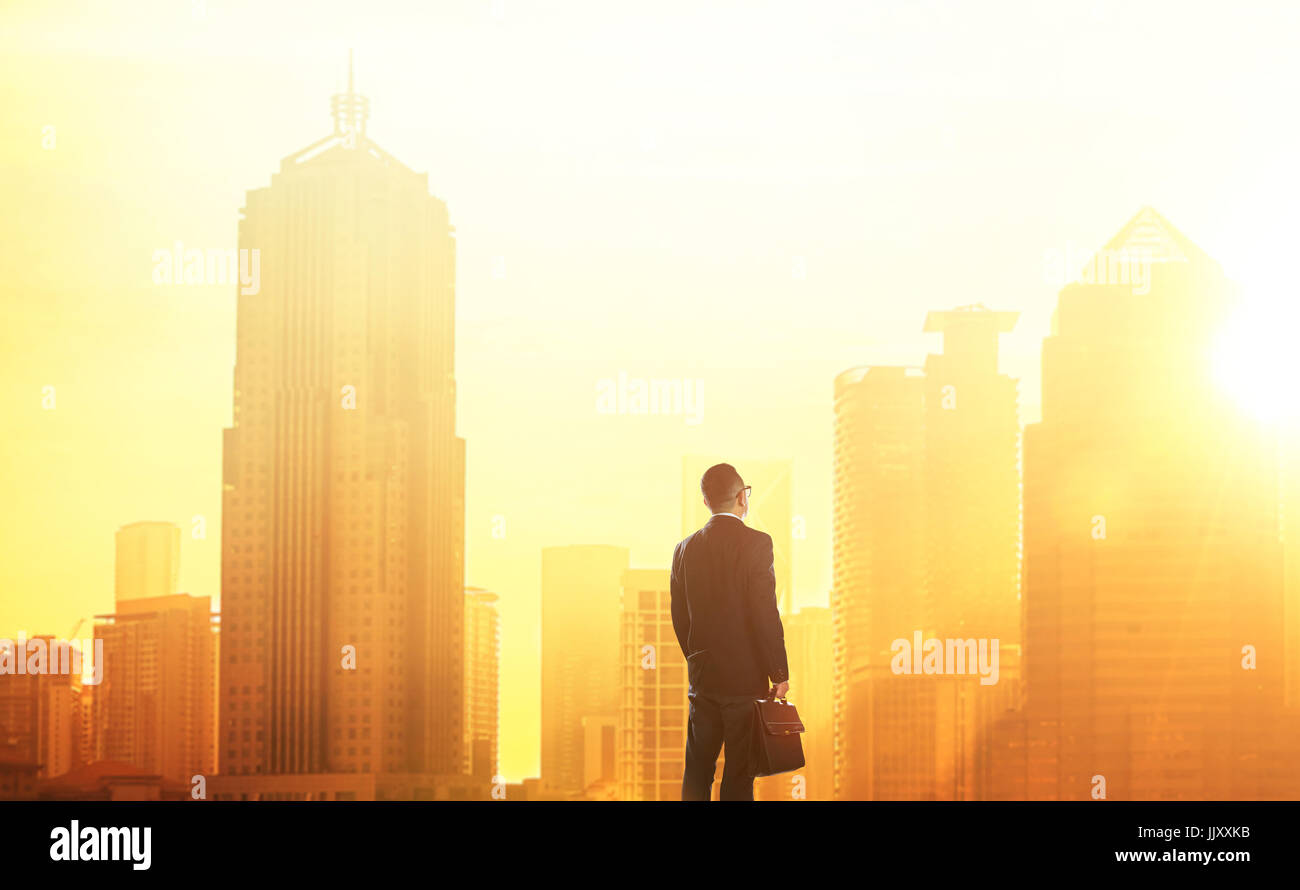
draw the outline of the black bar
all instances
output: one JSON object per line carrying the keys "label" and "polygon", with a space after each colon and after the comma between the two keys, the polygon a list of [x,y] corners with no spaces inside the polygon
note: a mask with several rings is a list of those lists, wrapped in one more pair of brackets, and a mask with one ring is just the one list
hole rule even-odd
{"label": "black bar", "polygon": [[[250,877],[264,874],[327,877],[364,872],[444,882],[458,871],[471,870],[465,879],[477,883],[515,874],[530,879],[563,874],[582,884],[682,877],[684,867],[750,868],[765,876],[788,870],[805,887],[863,885],[899,867],[922,869],[924,875],[1016,876],[1060,879],[1083,873],[1135,870],[1181,878],[1197,869],[1226,879],[1256,865],[1274,869],[1291,864],[1297,804],[1289,802],[1232,803],[1031,802],[951,803],[946,802],[733,804],[534,803],[499,801],[442,803],[23,802],[0,805],[0,858],[5,876],[35,870],[50,875],[100,875],[128,879],[158,875],[177,878]],[[52,833],[70,830],[74,819],[79,828],[149,827],[149,869],[134,870],[129,849],[119,861],[54,861]],[[1120,856],[1153,854],[1154,862],[1121,861]]]}

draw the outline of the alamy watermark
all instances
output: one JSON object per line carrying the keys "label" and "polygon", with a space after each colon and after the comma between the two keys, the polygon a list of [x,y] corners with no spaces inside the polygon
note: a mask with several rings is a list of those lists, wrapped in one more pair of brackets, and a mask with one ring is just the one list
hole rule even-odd
{"label": "alamy watermark", "polygon": [[923,640],[922,631],[916,630],[911,641],[904,638],[895,639],[891,645],[891,671],[897,675],[915,674],[936,675],[979,674],[981,685],[996,685],[999,677],[999,638],[951,639],[942,640],[935,638]]}
{"label": "alamy watermark", "polygon": [[16,640],[0,638],[0,675],[39,675],[56,674],[80,676],[85,685],[100,685],[103,672],[103,638],[64,641],[39,637],[28,640],[21,632]]}
{"label": "alamy watermark", "polygon": [[133,870],[149,870],[151,863],[151,827],[106,827],[82,826],[74,819],[67,828],[57,827],[51,830],[50,837],[52,842],[49,853],[51,861],[131,861]]}
{"label": "alamy watermark", "polygon": [[162,286],[191,285],[226,285],[238,283],[241,295],[254,295],[260,292],[260,250],[243,248],[187,248],[178,240],[171,249],[159,248],[153,251],[153,283]]}
{"label": "alamy watermark", "polygon": [[703,407],[702,380],[697,378],[651,378],[631,377],[621,370],[615,378],[602,378],[596,381],[596,409],[599,414],[616,415],[661,415],[682,416],[687,424],[693,426],[701,423]]}

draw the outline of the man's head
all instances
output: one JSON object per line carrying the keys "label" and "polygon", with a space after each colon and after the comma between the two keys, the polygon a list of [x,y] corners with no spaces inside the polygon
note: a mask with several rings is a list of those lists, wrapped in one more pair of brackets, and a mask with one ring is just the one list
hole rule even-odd
{"label": "man's head", "polygon": [[701,477],[701,489],[705,503],[712,513],[732,513],[742,518],[747,515],[749,503],[749,490],[734,467],[729,464],[724,463],[711,466]]}

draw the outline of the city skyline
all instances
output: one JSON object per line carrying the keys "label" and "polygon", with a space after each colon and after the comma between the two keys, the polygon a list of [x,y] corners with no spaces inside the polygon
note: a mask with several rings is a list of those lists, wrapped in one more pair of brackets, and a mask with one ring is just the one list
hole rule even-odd
{"label": "city skyline", "polygon": [[[966,339],[954,341],[958,344],[955,355],[949,359],[944,352],[928,354],[924,369],[905,366],[864,368],[852,369],[840,375],[841,385],[857,386],[872,373],[890,375],[888,379],[880,378],[883,385],[907,387],[898,390],[894,398],[904,398],[898,406],[907,405],[909,421],[904,421],[904,428],[910,423],[913,436],[926,429],[935,428],[935,419],[945,419],[944,411],[949,407],[946,402],[954,397],[954,388],[942,382],[950,378],[957,383],[956,389],[963,401],[988,386],[982,383],[971,387],[971,380],[964,379],[961,375],[975,369],[984,375],[997,372],[996,345],[991,346],[991,353],[988,345],[976,346],[984,342],[974,324],[989,321],[993,326],[987,330],[1008,331],[1014,323],[1015,313],[1003,313],[991,312],[980,306],[962,308],[954,312],[931,312],[926,322],[927,329],[956,331],[958,335]],[[178,549],[176,545],[180,530],[175,524],[161,521],[137,521],[124,526],[116,532],[117,562],[115,589],[118,601],[127,600],[128,612],[151,608],[150,603],[168,595],[162,592],[174,588],[178,574]],[[1153,242],[1157,248],[1180,249],[1180,255],[1173,260],[1179,263],[1190,257],[1194,269],[1211,267],[1217,270],[1217,266],[1156,213],[1149,209],[1144,209],[1111,241],[1101,251],[1132,249],[1132,243],[1124,244],[1126,238],[1130,242],[1146,238],[1148,248]],[[627,612],[626,598],[629,594],[626,579],[630,577],[649,578],[657,576],[663,570],[653,569],[628,569],[628,550],[624,548],[604,548],[587,545],[566,545],[547,549],[557,552],[572,552],[577,556],[582,557],[584,553],[608,550],[616,556],[615,574],[621,573],[624,578],[622,585],[625,603],[621,611]],[[957,454],[965,454],[964,461],[970,465],[964,477],[970,477],[970,470],[976,467],[980,459],[978,450],[972,451],[969,426],[963,431],[947,434],[958,450]],[[689,478],[683,478],[682,510],[686,529],[696,516],[691,515],[696,512],[692,507],[693,493]],[[788,463],[770,462],[756,464],[763,472],[784,480],[789,471]],[[914,457],[918,467],[934,464],[935,458],[927,452],[917,439],[910,447],[915,449]],[[569,568],[569,572],[580,583],[586,583],[584,571],[589,565],[585,558],[581,558]],[[618,719],[619,706],[609,704],[591,709],[592,714]],[[910,501],[917,510],[922,511],[917,516],[923,516],[926,508],[926,495],[923,488],[918,488]],[[917,784],[911,785],[912,791],[902,791],[904,797],[919,793],[924,797],[934,792],[916,791],[931,786],[927,784],[936,780],[933,775]],[[1000,376],[999,379],[1008,380],[1010,399],[1007,403],[1010,409],[1009,417],[1014,425],[1015,413],[1015,381]],[[921,617],[929,612],[919,612],[897,625],[912,624],[934,626],[931,618]],[[1281,702],[1281,668],[1275,663],[1272,668],[1277,702]],[[923,558],[918,556],[915,566],[919,578],[935,569]],[[994,618],[990,612],[987,617],[979,617],[975,623],[982,626],[993,620],[993,625],[1005,625],[1005,620]],[[698,456],[688,456],[683,457],[683,466],[688,468],[703,464]],[[929,715],[930,719],[938,719],[933,703],[923,707],[918,713]],[[929,584],[917,582],[918,589],[927,591],[927,596],[934,597],[933,578]],[[637,794],[629,790],[628,778],[620,778],[617,785],[621,793]],[[1014,634],[1002,637],[1013,649],[1018,650],[1017,638]],[[940,501],[939,506],[947,515],[956,503],[950,501]],[[1276,604],[1279,610],[1282,602],[1280,568],[1279,570]],[[1015,424],[1016,434],[1007,444],[1013,451],[1017,450],[1014,440],[1018,439],[1020,426]],[[467,748],[457,752],[456,757],[463,758],[469,764],[470,752]],[[946,362],[959,361],[952,372],[945,372]],[[206,596],[200,601],[202,615],[207,616]],[[583,790],[581,786],[574,785],[567,788],[568,793],[577,793]],[[1209,385],[1209,366],[1199,369]],[[140,595],[153,594],[153,599],[142,599],[131,592],[133,587]],[[963,564],[958,563],[949,569],[962,575]],[[1114,284],[1086,284],[1082,286],[1114,288]],[[934,609],[936,604],[932,599],[927,599],[925,609]],[[986,727],[973,737],[984,738],[988,731]],[[582,741],[575,750],[580,762],[582,751]],[[1019,683],[1020,679],[1017,669],[1012,675],[1013,682]],[[813,608],[810,614],[824,611],[829,619],[830,611]],[[1201,325],[1200,331],[1212,330],[1212,324]],[[1014,691],[1010,693],[1012,701],[1019,699],[1020,694]],[[986,421],[991,418],[986,409],[980,416]],[[788,503],[789,498],[787,494],[778,502],[783,505]],[[543,787],[547,786],[546,771],[542,770]],[[1063,293],[1074,293],[1071,289],[1081,285],[1071,285]],[[855,799],[850,792],[840,790],[847,795],[844,799]],[[662,800],[662,791],[656,790],[653,794]],[[1019,591],[1018,576],[1017,581],[1010,589]],[[481,589],[474,588],[478,596],[486,595]],[[557,791],[565,787],[562,783],[550,790]],[[606,635],[610,638],[603,641],[610,646],[613,635]],[[184,596],[170,596],[174,599],[192,599]],[[919,546],[924,540],[924,535],[916,539]],[[1132,286],[1128,281],[1122,286],[1126,290]],[[994,411],[991,417],[996,423],[998,414]],[[999,318],[1010,318],[1008,322],[998,322]],[[1276,546],[1280,557],[1281,545],[1280,541]],[[609,667],[613,667],[616,661],[609,659]],[[987,758],[990,752],[982,752],[980,756]],[[588,714],[582,712],[581,719],[585,720]],[[177,775],[174,771],[170,776],[174,781]],[[936,418],[922,421],[923,416]],[[954,469],[950,467],[946,471],[951,475]],[[624,671],[628,668],[624,665],[617,670]],[[950,718],[959,722],[961,718],[955,716]],[[988,343],[995,344],[996,335]],[[898,552],[894,552],[893,558],[898,559]],[[824,730],[831,731],[831,726],[827,725]],[[981,547],[974,547],[974,551],[980,551]],[[468,746],[470,738],[467,734],[466,741]],[[838,769],[836,782],[840,781]],[[890,423],[897,423],[896,417]],[[901,606],[903,601],[899,600],[897,604]],[[368,769],[360,772],[374,772]],[[957,469],[959,478],[962,472]],[[1168,256],[1162,262],[1169,261]],[[980,503],[987,503],[986,498]],[[625,626],[628,619],[624,617]],[[968,623],[964,618],[962,624]]]}
{"label": "city skyline", "polygon": [[[693,454],[751,454],[792,464],[791,512],[806,521],[807,537],[792,541],[793,607],[828,607],[832,580],[832,379],[846,368],[869,363],[919,366],[936,339],[920,330],[926,311],[976,302],[1022,314],[1001,372],[1024,381],[1018,426],[1041,420],[1039,354],[1062,283],[1045,281],[1044,266],[1088,255],[1139,208],[1153,204],[1196,235],[1196,242],[1249,285],[1285,281],[1268,257],[1282,232],[1264,213],[1287,144],[1279,143],[1237,200],[1214,182],[1193,189],[1205,169],[1223,169],[1241,150],[1234,137],[1165,161],[1170,146],[1195,143],[1196,125],[1122,132],[1123,115],[1103,116],[1093,131],[1105,157],[1128,165],[1085,195],[1062,169],[1032,169],[1011,196],[1005,232],[984,231],[989,195],[960,199],[950,187],[997,161],[984,126],[1007,133],[1021,108],[996,113],[985,126],[956,115],[949,134],[924,128],[925,115],[894,111],[892,136],[877,135],[858,111],[847,119],[849,142],[875,145],[872,162],[896,171],[902,185],[868,225],[851,228],[870,180],[848,151],[816,156],[826,182],[799,177],[803,135],[762,143],[763,126],[738,113],[732,120],[758,147],[745,168],[780,209],[761,213],[752,184],[711,177],[734,147],[706,124],[684,129],[671,115],[652,115],[646,125],[616,111],[613,134],[500,105],[501,90],[457,95],[443,68],[419,67],[418,88],[363,42],[356,77],[376,105],[372,132],[446,201],[457,229],[457,434],[467,441],[463,585],[480,585],[502,597],[502,771],[511,781],[541,775],[539,554],[547,547],[594,545],[627,547],[632,567],[663,568],[680,530],[683,459]],[[15,223],[11,244],[38,259],[14,263],[15,288],[43,297],[19,300],[5,361],[6,401],[19,432],[5,444],[13,511],[7,526],[0,637],[51,632],[114,610],[114,533],[140,520],[179,526],[182,559],[175,591],[210,598],[219,611],[222,520],[220,429],[230,427],[236,324],[237,286],[158,287],[149,280],[153,251],[181,242],[202,249],[231,247],[242,194],[263,187],[285,153],[318,135],[331,84],[343,86],[346,44],[306,54],[290,78],[265,68],[231,77],[266,84],[265,94],[247,90],[221,126],[199,126],[217,94],[187,79],[193,102],[176,102],[168,87],[109,77],[127,119],[146,120],[144,106],[176,108],[178,141],[164,148],[122,135],[67,98],[74,87],[96,97],[103,63],[85,60],[14,98],[32,145],[6,145],[7,156],[47,194],[15,183],[13,194],[34,232],[60,232],[61,253],[50,254]],[[694,427],[680,414],[603,414],[596,405],[601,382],[618,376],[703,382],[703,423]],[[747,288],[735,352],[717,352],[708,327],[726,320],[729,294]],[[693,301],[709,308],[709,320],[662,352],[669,315]],[[651,251],[616,250],[619,244],[678,226],[664,271],[649,270]],[[1052,124],[1105,105],[1103,83],[1048,114],[1041,131],[1056,145]],[[69,211],[88,195],[103,195],[122,226],[117,235]],[[492,149],[521,120],[543,164]],[[570,185],[592,157],[607,199]],[[809,63],[794,84],[799,97],[834,78]],[[686,210],[681,182],[704,180],[703,214]],[[1033,216],[1034,191],[1059,180],[1062,192]],[[752,249],[738,245],[762,230],[744,216],[766,216],[772,232]],[[556,231],[569,232],[580,246],[551,261]],[[465,26],[472,45],[481,46],[501,23]],[[169,48],[149,62],[155,72],[183,70]],[[846,86],[870,94],[871,72],[854,68]],[[781,100],[794,132],[813,113]],[[904,162],[910,155],[938,183],[926,190]],[[77,194],[48,184],[68,174],[88,187]],[[780,186],[792,179],[816,196],[802,201]],[[58,128],[57,149],[39,144],[46,123]],[[692,133],[706,135],[700,156],[683,150]],[[615,204],[650,209],[645,223]],[[542,83],[571,86],[577,69]],[[875,236],[868,263],[851,257]],[[955,146],[974,160],[951,159],[944,146]],[[626,452],[626,462],[602,460],[611,449]],[[72,124],[41,116],[52,105]],[[1273,393],[1255,375],[1247,387]],[[975,95],[967,111],[989,111]],[[414,97],[428,88],[430,111]],[[50,385],[57,408],[42,407]]]}

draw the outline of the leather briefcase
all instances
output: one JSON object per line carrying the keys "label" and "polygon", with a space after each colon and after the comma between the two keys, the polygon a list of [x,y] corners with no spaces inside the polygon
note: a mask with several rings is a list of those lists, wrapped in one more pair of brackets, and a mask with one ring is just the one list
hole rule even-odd
{"label": "leather briefcase", "polygon": [[805,729],[795,707],[784,700],[770,699],[759,699],[754,702],[755,711],[752,758],[752,773],[756,778],[798,770],[806,764],[800,738]]}

